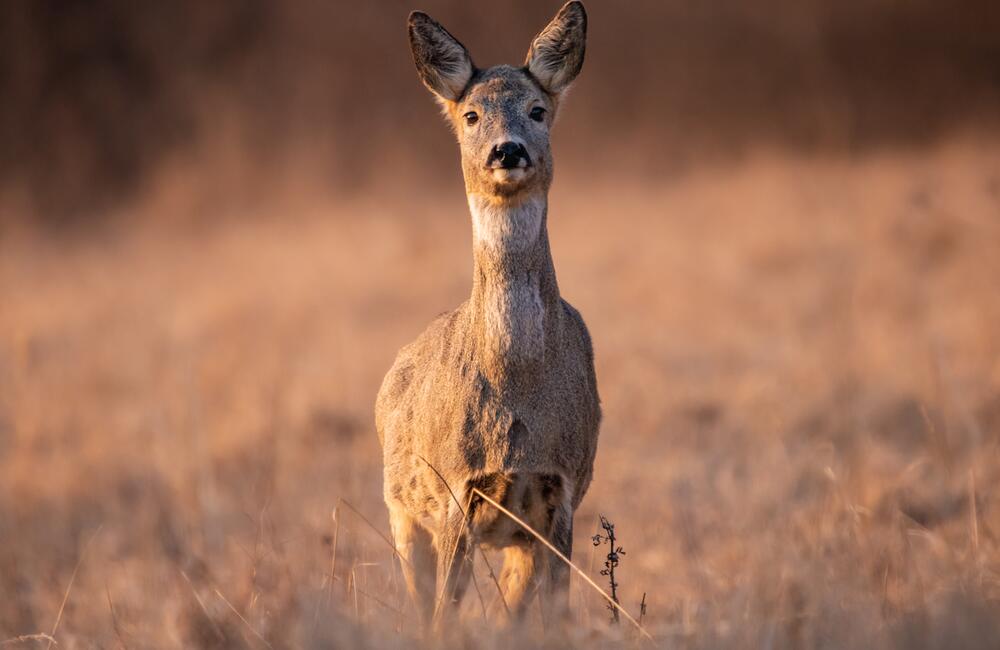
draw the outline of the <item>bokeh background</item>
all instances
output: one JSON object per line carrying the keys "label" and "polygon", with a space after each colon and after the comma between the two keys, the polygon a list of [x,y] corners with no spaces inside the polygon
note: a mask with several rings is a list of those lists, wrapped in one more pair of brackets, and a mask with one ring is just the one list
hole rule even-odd
{"label": "bokeh background", "polygon": [[[145,6],[111,0],[91,2],[7,2],[0,11],[0,126],[3,143],[0,171],[9,191],[27,193],[37,216],[54,220],[97,218],[141,194],[165,167],[183,167],[203,185],[198,193],[227,182],[219,198],[273,193],[275,183],[308,183],[311,190],[337,193],[445,182],[440,171],[454,164],[455,152],[431,117],[435,110],[415,80],[400,26],[411,6],[403,2],[347,3],[324,1],[176,2]],[[812,155],[927,145],[956,130],[997,127],[1000,11],[988,0],[894,2],[890,1],[766,0],[752,3],[629,2],[620,6],[593,2],[587,75],[580,80],[558,140],[562,168],[584,166],[589,176],[644,172],[655,182],[698,162],[732,160],[762,145]],[[479,65],[522,61],[531,37],[552,16],[553,3],[514,2],[488,7],[433,0],[421,7],[442,19],[470,47]],[[599,154],[608,164],[592,165],[589,157]]]}
{"label": "bokeh background", "polygon": [[[372,410],[376,390],[397,349],[470,292],[470,235],[457,148],[411,65],[402,2],[13,2],[0,7],[0,643],[70,647],[371,647],[411,645],[419,635],[382,534],[388,531]],[[627,553],[618,572],[623,605],[636,614],[646,595],[645,626],[670,647],[998,647],[1000,633],[1000,5],[986,1],[813,0],[709,3],[589,0],[588,60],[552,135],[557,167],[549,224],[561,289],[591,326],[605,415],[594,483],[578,515],[576,561],[601,582],[602,551],[589,544],[600,513],[613,520]],[[434,1],[421,4],[469,47],[478,65],[519,61],[559,4],[522,1],[495,4]],[[505,646],[512,638],[490,633],[497,600],[483,565],[478,566],[484,608],[471,596],[452,645]],[[575,645],[627,643],[631,633],[610,627],[599,599],[574,582]],[[543,643],[534,616],[521,641]]]}

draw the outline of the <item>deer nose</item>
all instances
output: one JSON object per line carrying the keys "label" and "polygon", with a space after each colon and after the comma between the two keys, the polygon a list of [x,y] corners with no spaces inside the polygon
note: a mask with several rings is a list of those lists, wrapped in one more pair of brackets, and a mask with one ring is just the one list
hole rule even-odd
{"label": "deer nose", "polygon": [[508,141],[494,147],[491,151],[487,161],[487,167],[510,169],[521,167],[526,167],[531,165],[530,158],[524,146],[519,143]]}

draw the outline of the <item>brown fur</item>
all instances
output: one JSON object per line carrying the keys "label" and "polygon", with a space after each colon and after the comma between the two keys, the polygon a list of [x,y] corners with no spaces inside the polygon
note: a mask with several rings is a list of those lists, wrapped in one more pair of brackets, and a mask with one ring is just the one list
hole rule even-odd
{"label": "brown fur", "polygon": [[[559,97],[582,65],[585,16],[580,3],[568,3],[531,47],[527,69],[504,66],[476,71],[464,47],[429,17],[415,12],[410,19],[411,43],[419,74],[446,109],[461,143],[463,170],[474,221],[474,270],[472,296],[460,307],[439,317],[412,343],[402,349],[384,381],[376,403],[376,423],[384,455],[384,491],[396,543],[403,557],[407,584],[426,620],[430,618],[440,593],[457,603],[468,579],[468,552],[474,542],[504,549],[505,563],[501,580],[512,611],[522,614],[544,573],[565,604],[568,576],[565,565],[548,561],[548,552],[490,505],[470,498],[474,487],[492,496],[548,537],[568,557],[572,551],[572,517],[590,484],[601,416],[590,337],[579,313],[560,297],[547,236],[547,192],[553,173],[547,134]],[[484,162],[491,147],[513,137],[524,144],[533,163],[519,178],[499,178]],[[546,79],[559,78],[559,85],[547,87],[529,71],[536,51],[545,51]],[[537,105],[546,110],[543,122],[527,117]],[[478,123],[468,126],[463,115],[476,110]],[[454,71],[467,67],[469,79],[455,78]],[[458,97],[447,94],[460,85],[464,88]]]}

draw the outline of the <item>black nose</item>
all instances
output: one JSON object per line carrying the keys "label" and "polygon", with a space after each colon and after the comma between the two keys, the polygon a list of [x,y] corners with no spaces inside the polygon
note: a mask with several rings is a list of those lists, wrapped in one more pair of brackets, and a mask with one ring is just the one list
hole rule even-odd
{"label": "black nose", "polygon": [[531,163],[530,158],[525,148],[522,144],[514,142],[506,142],[494,147],[490,154],[487,162],[487,166],[494,167],[500,167],[506,169],[512,169],[521,166],[522,159],[527,167]]}

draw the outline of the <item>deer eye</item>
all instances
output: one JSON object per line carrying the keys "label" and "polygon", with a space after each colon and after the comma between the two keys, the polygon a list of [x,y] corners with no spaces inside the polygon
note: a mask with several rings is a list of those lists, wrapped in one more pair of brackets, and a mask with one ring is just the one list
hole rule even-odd
{"label": "deer eye", "polygon": [[470,126],[476,124],[479,118],[478,113],[471,111],[464,114],[463,117],[465,120],[467,125]]}
{"label": "deer eye", "polygon": [[540,122],[544,121],[544,116],[546,111],[543,107],[537,106],[532,109],[529,114],[529,117],[535,121]]}

